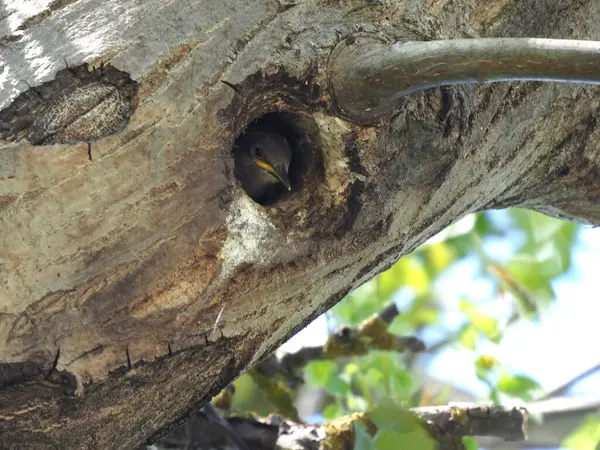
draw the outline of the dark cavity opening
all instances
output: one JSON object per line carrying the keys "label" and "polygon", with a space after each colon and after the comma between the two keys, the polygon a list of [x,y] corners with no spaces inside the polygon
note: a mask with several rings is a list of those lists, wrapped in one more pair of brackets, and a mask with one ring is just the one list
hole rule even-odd
{"label": "dark cavity opening", "polygon": [[242,133],[236,139],[233,148],[233,153],[235,164],[234,174],[245,192],[256,202],[265,206],[272,205],[295,195],[304,187],[306,176],[309,171],[313,157],[313,151],[309,134],[313,132],[313,121],[308,117],[297,113],[285,112],[272,112],[263,115],[250,123]]}

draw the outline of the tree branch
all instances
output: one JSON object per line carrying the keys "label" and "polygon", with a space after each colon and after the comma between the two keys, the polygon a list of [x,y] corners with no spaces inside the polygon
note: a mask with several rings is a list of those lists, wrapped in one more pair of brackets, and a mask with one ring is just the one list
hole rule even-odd
{"label": "tree branch", "polygon": [[[253,418],[235,417],[224,419],[214,410],[207,411],[205,407],[193,415],[187,425],[181,427],[168,436],[154,443],[154,449],[174,449],[193,448],[203,450],[217,447],[239,449],[248,446],[255,450],[268,450],[278,448],[312,449],[325,448],[351,448],[354,444],[354,422],[360,422],[368,427],[369,434],[373,435],[378,431],[368,414],[358,413],[338,418],[319,427],[314,425],[296,423],[275,415],[259,420]],[[474,435],[500,437],[509,441],[526,439],[527,413],[525,409],[471,404],[455,404],[450,406],[413,408],[408,410],[421,421],[430,434],[438,443],[440,449],[463,449],[461,437]],[[402,409],[397,414],[402,415]]]}
{"label": "tree branch", "polygon": [[333,86],[338,107],[347,115],[362,122],[371,121],[393,113],[395,103],[402,97],[418,91],[438,86],[471,83],[523,80],[593,83],[600,83],[600,42],[576,40],[518,38],[493,38],[442,40],[426,42],[398,42],[390,44],[371,38],[351,36],[337,46],[330,67],[330,80]]}
{"label": "tree branch", "polygon": [[498,405],[477,405],[466,403],[454,403],[447,406],[441,406],[412,408],[411,411],[433,428],[441,435],[462,436],[494,436],[509,441],[526,440],[527,412],[524,408],[514,408]]}
{"label": "tree branch", "polygon": [[589,368],[583,372],[578,374],[560,385],[544,394],[539,400],[544,400],[564,395],[564,393],[574,385],[580,381],[600,370],[600,362]]}

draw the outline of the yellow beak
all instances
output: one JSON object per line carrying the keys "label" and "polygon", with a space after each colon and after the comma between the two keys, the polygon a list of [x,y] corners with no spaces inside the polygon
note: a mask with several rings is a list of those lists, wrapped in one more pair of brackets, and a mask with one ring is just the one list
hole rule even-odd
{"label": "yellow beak", "polygon": [[275,167],[263,160],[254,159],[253,161],[261,168],[265,170],[276,179],[280,182],[286,187],[288,191],[291,191],[291,185],[288,177],[286,173],[282,171],[278,171]]}

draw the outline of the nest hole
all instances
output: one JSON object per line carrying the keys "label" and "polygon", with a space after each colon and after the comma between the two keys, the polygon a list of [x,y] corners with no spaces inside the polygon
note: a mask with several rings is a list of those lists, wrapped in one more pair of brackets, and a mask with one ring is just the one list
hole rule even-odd
{"label": "nest hole", "polygon": [[[311,179],[322,178],[323,166],[318,144],[318,129],[313,119],[306,115],[293,112],[268,112],[252,121],[236,139],[233,148],[233,153],[235,164],[234,173],[242,188],[251,199],[264,206],[270,206],[298,195],[307,185]],[[287,152],[291,152],[286,174],[282,173],[284,169],[282,161],[287,161]],[[290,145],[285,150],[281,148]]]}

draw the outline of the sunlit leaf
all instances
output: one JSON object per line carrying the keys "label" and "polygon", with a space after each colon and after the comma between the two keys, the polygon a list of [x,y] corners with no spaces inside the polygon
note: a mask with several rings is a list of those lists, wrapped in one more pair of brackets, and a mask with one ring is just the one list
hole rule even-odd
{"label": "sunlit leaf", "polygon": [[426,307],[421,307],[414,311],[412,315],[415,327],[418,327],[431,324],[438,323],[440,315],[440,311],[437,309]]}
{"label": "sunlit leaf", "polygon": [[401,266],[397,263],[390,268],[376,277],[377,292],[380,297],[388,299],[388,298],[405,284],[405,278],[401,272]]}
{"label": "sunlit leaf", "polygon": [[346,413],[339,403],[330,403],[330,404],[326,406],[323,410],[322,414],[325,420],[331,420],[338,417],[339,417]]}
{"label": "sunlit leaf", "polygon": [[308,364],[305,368],[305,376],[306,382],[314,386],[324,387],[331,395],[341,397],[347,395],[350,390],[349,381],[339,374],[335,363],[327,360],[322,361],[314,361]]}
{"label": "sunlit leaf", "polygon": [[432,276],[435,276],[444,270],[454,261],[456,256],[452,248],[444,242],[440,242],[424,247],[426,266]]}
{"label": "sunlit leaf", "polygon": [[517,280],[522,282],[527,287],[535,287],[540,280],[546,280],[554,278],[564,272],[563,263],[559,254],[553,250],[555,247],[551,242],[543,245],[543,253],[537,254],[518,254],[506,264],[506,268],[513,276]]}
{"label": "sunlit leaf", "polygon": [[382,429],[377,432],[373,439],[374,448],[378,450],[413,450],[417,449],[422,450],[434,450],[438,447],[435,442],[425,431],[422,427],[417,425],[411,432],[400,432],[393,429]]}
{"label": "sunlit leaf", "polygon": [[465,347],[470,350],[474,351],[476,348],[477,341],[479,337],[477,330],[472,326],[468,326],[463,329],[460,334],[459,338],[459,342]]}
{"label": "sunlit leaf", "polygon": [[396,316],[388,328],[388,331],[393,334],[402,335],[412,333],[416,330],[427,325],[436,324],[440,322],[440,309],[432,306],[432,299],[430,295],[416,297],[411,305],[406,308],[402,313]]}
{"label": "sunlit leaf", "polygon": [[499,381],[497,387],[500,391],[508,395],[522,399],[526,401],[530,401],[534,399],[534,394],[540,391],[540,385],[534,380],[525,376],[512,376],[504,374]]}
{"label": "sunlit leaf", "polygon": [[473,326],[487,337],[491,341],[496,343],[499,342],[502,336],[497,320],[487,315],[480,312],[476,305],[465,300],[461,300],[460,305],[460,310],[465,313],[467,317]]}
{"label": "sunlit leaf", "polygon": [[379,430],[386,429],[393,429],[401,433],[408,433],[413,431],[420,426],[419,422],[415,416],[396,402],[392,401],[389,399],[384,399],[367,413],[368,417],[373,421]]}
{"label": "sunlit leaf", "polygon": [[428,291],[430,284],[430,280],[426,271],[422,265],[417,263],[415,259],[403,259],[398,262],[406,261],[406,263],[400,265],[405,267],[402,268],[407,278],[407,285],[414,289],[415,293],[422,294]]}
{"label": "sunlit leaf", "polygon": [[556,235],[565,234],[567,235],[573,232],[577,227],[575,224],[562,220],[537,212],[516,208],[512,208],[508,210],[513,219],[523,230],[527,232],[530,237],[531,241],[537,242],[541,242],[553,239]]}
{"label": "sunlit leaf", "polygon": [[[538,312],[538,303],[536,298],[531,291],[521,284],[513,274],[513,273],[504,267],[497,264],[492,264],[488,266],[488,270],[497,277],[512,295],[521,313],[526,316],[536,315]],[[540,284],[541,279],[537,279],[538,289]]]}
{"label": "sunlit leaf", "polygon": [[378,450],[387,448],[399,450],[401,449],[412,450],[416,449],[433,450],[436,448],[435,443],[416,417],[398,404],[393,402],[384,400],[378,404],[376,408],[368,412],[368,417],[376,424],[378,431],[373,439],[375,446]]}
{"label": "sunlit leaf", "polygon": [[498,366],[499,363],[498,360],[489,355],[482,355],[477,358],[476,363],[477,368],[479,368],[483,370],[488,370],[488,371]]}
{"label": "sunlit leaf", "polygon": [[313,361],[306,365],[305,370],[305,378],[306,382],[314,386],[324,386],[328,381],[331,377],[337,373],[337,368],[336,364],[332,361],[326,360],[320,361]]}
{"label": "sunlit leaf", "polygon": [[391,391],[396,398],[405,398],[412,394],[416,388],[414,379],[411,373],[405,370],[396,370],[391,374],[390,381],[390,385]]}
{"label": "sunlit leaf", "polygon": [[465,448],[465,450],[478,450],[479,448],[475,439],[469,436],[463,436],[462,440]]}
{"label": "sunlit leaf", "polygon": [[350,392],[350,384],[340,376],[335,375],[330,377],[327,382],[324,386],[327,391],[334,396],[343,397],[347,396]]}
{"label": "sunlit leaf", "polygon": [[479,250],[481,246],[481,238],[475,233],[464,235],[450,238],[444,242],[452,251],[455,256],[455,261],[465,257],[473,254]]}
{"label": "sunlit leaf", "polygon": [[476,371],[476,375],[480,380],[485,382],[489,385],[491,385],[491,376],[495,369],[499,367],[499,363],[496,359],[489,355],[480,355],[476,360],[475,365]]}
{"label": "sunlit leaf", "polygon": [[381,371],[372,367],[368,369],[368,370],[364,377],[367,382],[368,383],[372,386],[377,386],[381,384],[385,377],[383,373]]}
{"label": "sunlit leaf", "polygon": [[380,311],[387,300],[382,299],[377,293],[377,278],[375,278],[355,290],[345,297],[343,301],[339,302],[331,311],[334,316],[340,319],[340,323],[344,323],[350,325],[355,326],[359,325],[362,320]]}
{"label": "sunlit leaf", "polygon": [[366,410],[367,410],[368,406],[366,400],[362,397],[355,395],[351,395],[346,396],[346,401],[349,409],[353,411],[358,411],[362,412]]}
{"label": "sunlit leaf", "polygon": [[348,375],[352,375],[360,370],[359,365],[354,362],[350,362],[346,364],[343,370],[343,373]]}
{"label": "sunlit leaf", "polygon": [[585,418],[581,424],[569,435],[565,439],[560,447],[576,450],[598,450],[600,447],[600,417],[592,414]]}
{"label": "sunlit leaf", "polygon": [[428,290],[430,281],[427,273],[422,264],[414,257],[410,255],[401,259],[389,269],[381,274],[376,278],[377,286],[377,292],[380,297],[386,299],[401,287],[411,287],[417,293],[422,293]]}
{"label": "sunlit leaf", "polygon": [[388,352],[372,352],[370,355],[360,358],[361,373],[381,374],[382,378],[373,376],[368,378],[370,386],[377,388],[382,395],[391,396],[396,399],[404,399],[410,396],[414,391],[416,387],[412,374],[408,372],[397,358],[394,353]]}
{"label": "sunlit leaf", "polygon": [[570,266],[572,249],[579,228],[574,224],[544,215],[544,214],[514,208],[509,210],[509,214],[525,233],[527,237],[526,242],[520,250],[518,254],[532,256],[540,263],[544,263],[540,269],[548,277],[554,277],[568,270]]}

